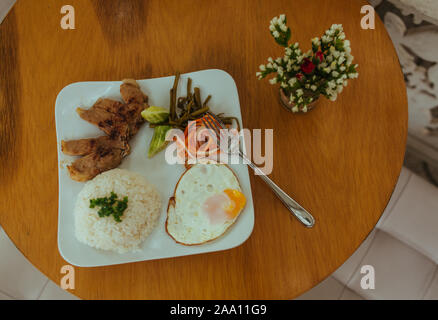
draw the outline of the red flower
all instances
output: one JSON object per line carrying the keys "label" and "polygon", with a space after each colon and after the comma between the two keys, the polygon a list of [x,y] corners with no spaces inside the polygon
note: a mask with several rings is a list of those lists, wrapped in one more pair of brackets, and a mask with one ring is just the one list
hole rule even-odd
{"label": "red flower", "polygon": [[320,51],[318,51],[315,55],[320,61],[321,62],[323,61],[324,57],[323,53]]}
{"label": "red flower", "polygon": [[305,57],[303,64],[301,65],[301,69],[304,73],[308,74],[312,72],[315,68],[315,66],[310,59],[306,58]]}
{"label": "red flower", "polygon": [[304,76],[300,73],[298,73],[297,72],[296,77],[300,82],[301,80],[303,77]]}

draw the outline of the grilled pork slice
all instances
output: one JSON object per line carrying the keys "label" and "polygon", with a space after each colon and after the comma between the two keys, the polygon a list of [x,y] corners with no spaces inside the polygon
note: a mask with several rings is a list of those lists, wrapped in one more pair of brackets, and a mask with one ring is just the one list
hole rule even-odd
{"label": "grilled pork slice", "polygon": [[147,104],[148,100],[148,97],[141,90],[138,84],[135,80],[131,79],[125,79],[120,87],[120,92],[123,100],[128,104],[130,103]]}
{"label": "grilled pork slice", "polygon": [[141,90],[138,84],[135,80],[131,79],[125,79],[120,87],[120,91],[122,98],[126,103],[125,107],[120,110],[119,114],[124,117],[128,124],[130,133],[130,137],[134,136],[137,133],[144,121],[143,117],[141,116],[141,112],[145,109],[149,107],[148,102],[148,97]]}
{"label": "grilled pork slice", "polygon": [[129,145],[124,141],[117,139],[112,139],[108,136],[101,136],[97,138],[93,138],[73,140],[66,141],[62,140],[61,143],[61,148],[62,152],[68,155],[73,156],[82,156],[87,155],[93,152],[99,148],[106,147],[111,148],[118,149],[129,152]]}
{"label": "grilled pork slice", "polygon": [[[101,100],[98,100],[91,108],[87,109],[77,108],[76,110],[80,117],[84,120],[90,123],[95,125],[109,136],[114,139],[119,138],[123,140],[127,140],[129,135],[129,128],[128,124],[123,117],[116,113],[110,112],[101,106]],[[124,106],[121,103],[120,106]]]}
{"label": "grilled pork slice", "polygon": [[115,168],[119,166],[124,156],[124,151],[120,149],[105,147],[99,147],[93,152],[78,159],[68,166],[67,167],[68,170],[72,179],[80,182],[87,181],[93,178],[97,175],[105,171]]}
{"label": "grilled pork slice", "polygon": [[95,125],[108,135],[96,138],[83,139],[67,141],[61,141],[61,146],[62,150],[65,154],[82,157],[73,162],[68,168],[71,178],[77,181],[86,181],[91,179],[100,173],[117,167],[125,156],[131,151],[128,142],[138,131],[144,122],[141,113],[147,106],[148,97],[141,91],[139,86],[135,80],[124,80],[119,90],[125,103],[109,99],[99,99],[90,109],[77,108],[77,112],[82,119],[90,123]]}

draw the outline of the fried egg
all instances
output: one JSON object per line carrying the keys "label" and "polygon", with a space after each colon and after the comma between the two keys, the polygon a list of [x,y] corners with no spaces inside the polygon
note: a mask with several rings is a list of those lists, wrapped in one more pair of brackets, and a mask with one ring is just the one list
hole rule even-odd
{"label": "fried egg", "polygon": [[166,229],[167,233],[177,242],[186,245],[195,245],[204,243],[215,239],[221,236],[237,219],[246,204],[246,198],[242,191],[238,180],[235,174],[228,166],[221,164],[195,164],[188,169],[181,177],[175,189],[174,196],[170,198],[167,212]]}

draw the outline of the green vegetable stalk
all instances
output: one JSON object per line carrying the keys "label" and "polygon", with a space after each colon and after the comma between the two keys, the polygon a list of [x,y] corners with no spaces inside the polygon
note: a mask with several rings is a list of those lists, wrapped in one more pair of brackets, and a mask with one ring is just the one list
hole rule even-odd
{"label": "green vegetable stalk", "polygon": [[166,125],[155,126],[153,136],[151,140],[148,153],[148,157],[150,158],[165,148],[168,143],[169,142],[165,140],[167,132],[173,127]]}

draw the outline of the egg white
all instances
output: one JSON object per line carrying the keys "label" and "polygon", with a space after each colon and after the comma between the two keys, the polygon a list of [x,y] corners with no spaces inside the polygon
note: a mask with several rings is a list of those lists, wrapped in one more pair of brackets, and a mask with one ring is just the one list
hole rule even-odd
{"label": "egg white", "polygon": [[191,245],[201,244],[214,239],[220,236],[235,222],[239,215],[232,219],[228,219],[222,223],[212,224],[208,216],[203,210],[203,205],[206,200],[213,195],[222,194],[225,189],[232,189],[242,191],[237,178],[233,172],[228,166],[221,164],[197,164],[190,167],[181,177],[175,190],[174,197],[170,199],[167,214],[166,229],[170,236],[176,241],[182,244]]}

